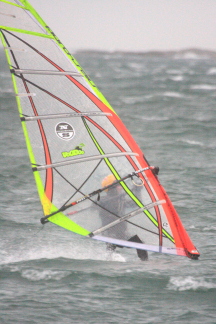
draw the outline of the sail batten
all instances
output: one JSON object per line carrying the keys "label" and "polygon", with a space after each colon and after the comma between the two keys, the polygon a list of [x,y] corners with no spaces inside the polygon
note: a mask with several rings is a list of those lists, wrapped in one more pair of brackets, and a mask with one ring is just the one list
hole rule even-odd
{"label": "sail batten", "polygon": [[[0,0],[0,12],[1,16],[0,37],[3,45],[12,79],[19,115],[21,121],[30,161],[44,214],[42,220],[46,223],[51,222],[70,231],[111,244],[162,253],[198,258],[199,254],[183,225],[169,197],[160,183],[158,173],[159,169],[149,165],[139,146],[112,107],[77,61],[47,24],[43,20],[27,0]],[[69,213],[64,212],[69,207]]]}
{"label": "sail batten", "polygon": [[99,112],[95,111],[97,112],[90,112],[74,113],[56,114],[45,115],[35,116],[22,116],[21,119],[20,117],[21,121],[31,121],[49,119],[65,118],[76,117],[96,116],[112,116],[112,114],[111,113],[107,113]]}
{"label": "sail batten", "polygon": [[58,75],[60,76],[69,75],[77,77],[84,77],[81,74],[69,71],[55,71],[49,70],[51,71],[42,70],[20,69],[10,69],[11,73],[27,74],[31,74],[48,75]]}
{"label": "sail batten", "polygon": [[44,170],[50,168],[59,167],[72,164],[85,162],[94,161],[94,160],[110,158],[124,156],[128,156],[126,155],[133,156],[138,156],[138,154],[133,152],[122,152],[120,153],[112,153],[100,155],[91,156],[89,157],[76,159],[68,161],[59,162],[48,165],[44,165],[36,167],[32,167],[33,171],[39,171]]}

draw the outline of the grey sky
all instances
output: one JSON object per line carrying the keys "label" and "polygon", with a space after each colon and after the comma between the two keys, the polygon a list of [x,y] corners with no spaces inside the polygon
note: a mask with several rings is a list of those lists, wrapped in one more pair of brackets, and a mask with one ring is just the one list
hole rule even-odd
{"label": "grey sky", "polygon": [[31,3],[59,37],[66,46],[70,49],[84,49],[115,50],[143,51],[152,50],[167,50],[191,48],[196,48],[216,50],[216,0],[30,0]]}
{"label": "grey sky", "polygon": [[29,0],[32,5],[61,40],[67,48],[71,50],[84,49],[90,49],[114,51],[114,50],[131,51],[168,50],[175,50],[193,48],[212,50],[216,51],[216,0]]}

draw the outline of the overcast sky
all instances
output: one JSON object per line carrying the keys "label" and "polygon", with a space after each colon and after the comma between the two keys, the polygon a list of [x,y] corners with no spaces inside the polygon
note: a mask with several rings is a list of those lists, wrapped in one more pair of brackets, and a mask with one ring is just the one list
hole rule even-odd
{"label": "overcast sky", "polygon": [[115,50],[144,51],[153,50],[170,50],[190,48],[196,48],[216,50],[216,0],[29,0],[42,17],[50,26],[68,49],[84,49]]}
{"label": "overcast sky", "polygon": [[49,26],[50,26],[67,48],[71,50],[86,49],[136,51],[161,50],[171,50],[191,48],[199,48],[203,49],[216,50],[216,0],[29,0]]}

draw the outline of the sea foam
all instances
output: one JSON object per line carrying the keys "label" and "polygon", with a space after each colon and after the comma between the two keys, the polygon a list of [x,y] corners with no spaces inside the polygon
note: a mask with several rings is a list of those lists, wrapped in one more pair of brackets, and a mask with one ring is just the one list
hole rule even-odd
{"label": "sea foam", "polygon": [[201,277],[202,278],[197,278],[190,276],[186,277],[171,277],[167,287],[170,290],[181,291],[194,290],[192,291],[201,290],[205,290],[214,289],[216,288],[216,284],[209,281]]}

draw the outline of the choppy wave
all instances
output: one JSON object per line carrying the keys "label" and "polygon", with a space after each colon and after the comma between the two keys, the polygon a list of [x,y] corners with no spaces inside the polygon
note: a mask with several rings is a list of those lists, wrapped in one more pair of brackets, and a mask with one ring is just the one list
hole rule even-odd
{"label": "choppy wave", "polygon": [[120,98],[123,103],[131,105],[139,103],[143,103],[145,99],[145,97],[143,96],[138,96],[134,97],[130,96],[129,98],[129,96],[125,96]]}
{"label": "choppy wave", "polygon": [[[66,236],[63,240],[57,234],[54,236],[48,233],[45,237],[42,235],[41,230],[30,230],[27,226],[20,224],[16,224],[16,229],[20,236],[25,236],[25,238],[19,239],[13,243],[11,242],[9,245],[3,244],[0,252],[0,266],[8,266],[15,263],[21,265],[25,262],[40,262],[43,260],[56,260],[63,257],[66,260],[88,260],[99,261],[126,262],[127,256],[117,252],[111,253],[106,250],[106,245],[102,244],[98,244],[88,238],[87,240],[80,238],[74,239],[73,235],[69,242],[67,241]],[[58,245],[56,242],[57,239]]]}
{"label": "choppy wave", "polygon": [[186,139],[178,139],[178,141],[184,143],[194,146],[198,146],[202,147],[205,146],[204,143],[203,143],[199,141]]}
{"label": "choppy wave", "polygon": [[175,53],[174,56],[175,59],[192,60],[202,60],[209,59],[211,57],[211,53],[206,51],[187,50],[186,50],[184,51],[180,51]]}
{"label": "choppy wave", "polygon": [[207,71],[207,75],[216,75],[216,67],[212,67]]}
{"label": "choppy wave", "polygon": [[[177,210],[190,236],[201,253],[201,260],[197,261],[151,253],[148,262],[142,263],[137,257],[135,250],[121,249],[112,254],[107,253],[104,245],[91,245],[93,240],[85,240],[50,224],[40,231],[38,225],[41,215],[36,188],[32,191],[31,173],[24,171],[30,168],[28,159],[24,152],[25,148],[18,116],[15,107],[15,99],[11,95],[12,88],[1,75],[0,92],[1,114],[0,121],[2,142],[0,140],[1,158],[0,180],[1,184],[0,207],[1,211],[0,262],[1,291],[0,302],[2,309],[6,309],[4,316],[0,313],[0,323],[28,323],[34,317],[34,323],[80,323],[115,323],[114,313],[116,317],[116,323],[176,323],[193,324],[202,323],[211,324],[215,323],[215,302],[211,296],[215,296],[216,283],[215,268],[215,203],[215,131],[216,53],[190,51],[185,52],[123,53],[80,52],[77,58],[79,62],[103,92],[139,144],[150,164],[160,166],[159,179],[176,205]],[[44,308],[39,315],[38,310],[42,304]],[[201,305],[203,305],[201,316],[198,317]],[[192,313],[182,312],[186,309],[190,309]],[[22,321],[24,313],[27,321]],[[67,320],[61,315],[69,316]]]}
{"label": "choppy wave", "polygon": [[75,52],[75,55],[86,55],[86,56],[90,54],[96,56],[94,57],[99,57],[103,56],[104,58],[105,59],[109,61],[111,59],[117,59],[121,60],[123,56],[128,56],[136,59],[137,57],[144,58],[169,58],[175,60],[202,60],[215,59],[216,57],[216,51],[197,49],[184,49],[186,50],[160,51],[156,51],[158,50],[152,51],[139,52],[121,51],[112,51],[108,52],[108,51],[86,50],[79,50]]}
{"label": "choppy wave", "polygon": [[[15,99],[13,88],[12,90],[12,86],[11,88],[5,88],[7,89],[0,88],[0,98],[4,99],[4,98],[8,99],[6,98],[14,97]],[[0,109],[3,110],[4,110],[4,107],[1,107]]]}
{"label": "choppy wave", "polygon": [[176,82],[180,82],[184,80],[184,77],[181,75],[178,75],[170,77],[171,80]]}
{"label": "choppy wave", "polygon": [[167,287],[170,290],[176,290],[181,291],[194,290],[192,291],[203,290],[216,289],[216,283],[209,281],[208,281],[204,278],[196,278],[191,276],[185,277],[179,276],[181,277],[171,277]]}
{"label": "choppy wave", "polygon": [[[203,229],[203,231],[211,232],[215,232],[216,230],[216,225],[207,225],[209,226],[205,226]],[[215,205],[216,202],[214,201],[211,202]]]}
{"label": "choppy wave", "polygon": [[138,117],[141,118],[142,120],[149,121],[166,121],[170,119],[169,117],[155,116],[140,116],[142,117]]}
{"label": "choppy wave", "polygon": [[63,271],[47,270],[26,269],[21,271],[21,276],[31,281],[48,280],[60,280],[63,278],[68,276],[71,272],[67,271]]}
{"label": "choppy wave", "polygon": [[207,84],[199,84],[195,85],[191,85],[190,88],[193,90],[202,90],[209,91],[216,90],[216,86],[215,85]]}
{"label": "choppy wave", "polygon": [[185,96],[178,92],[165,92],[164,91],[163,96],[167,97],[178,98],[182,98]]}

